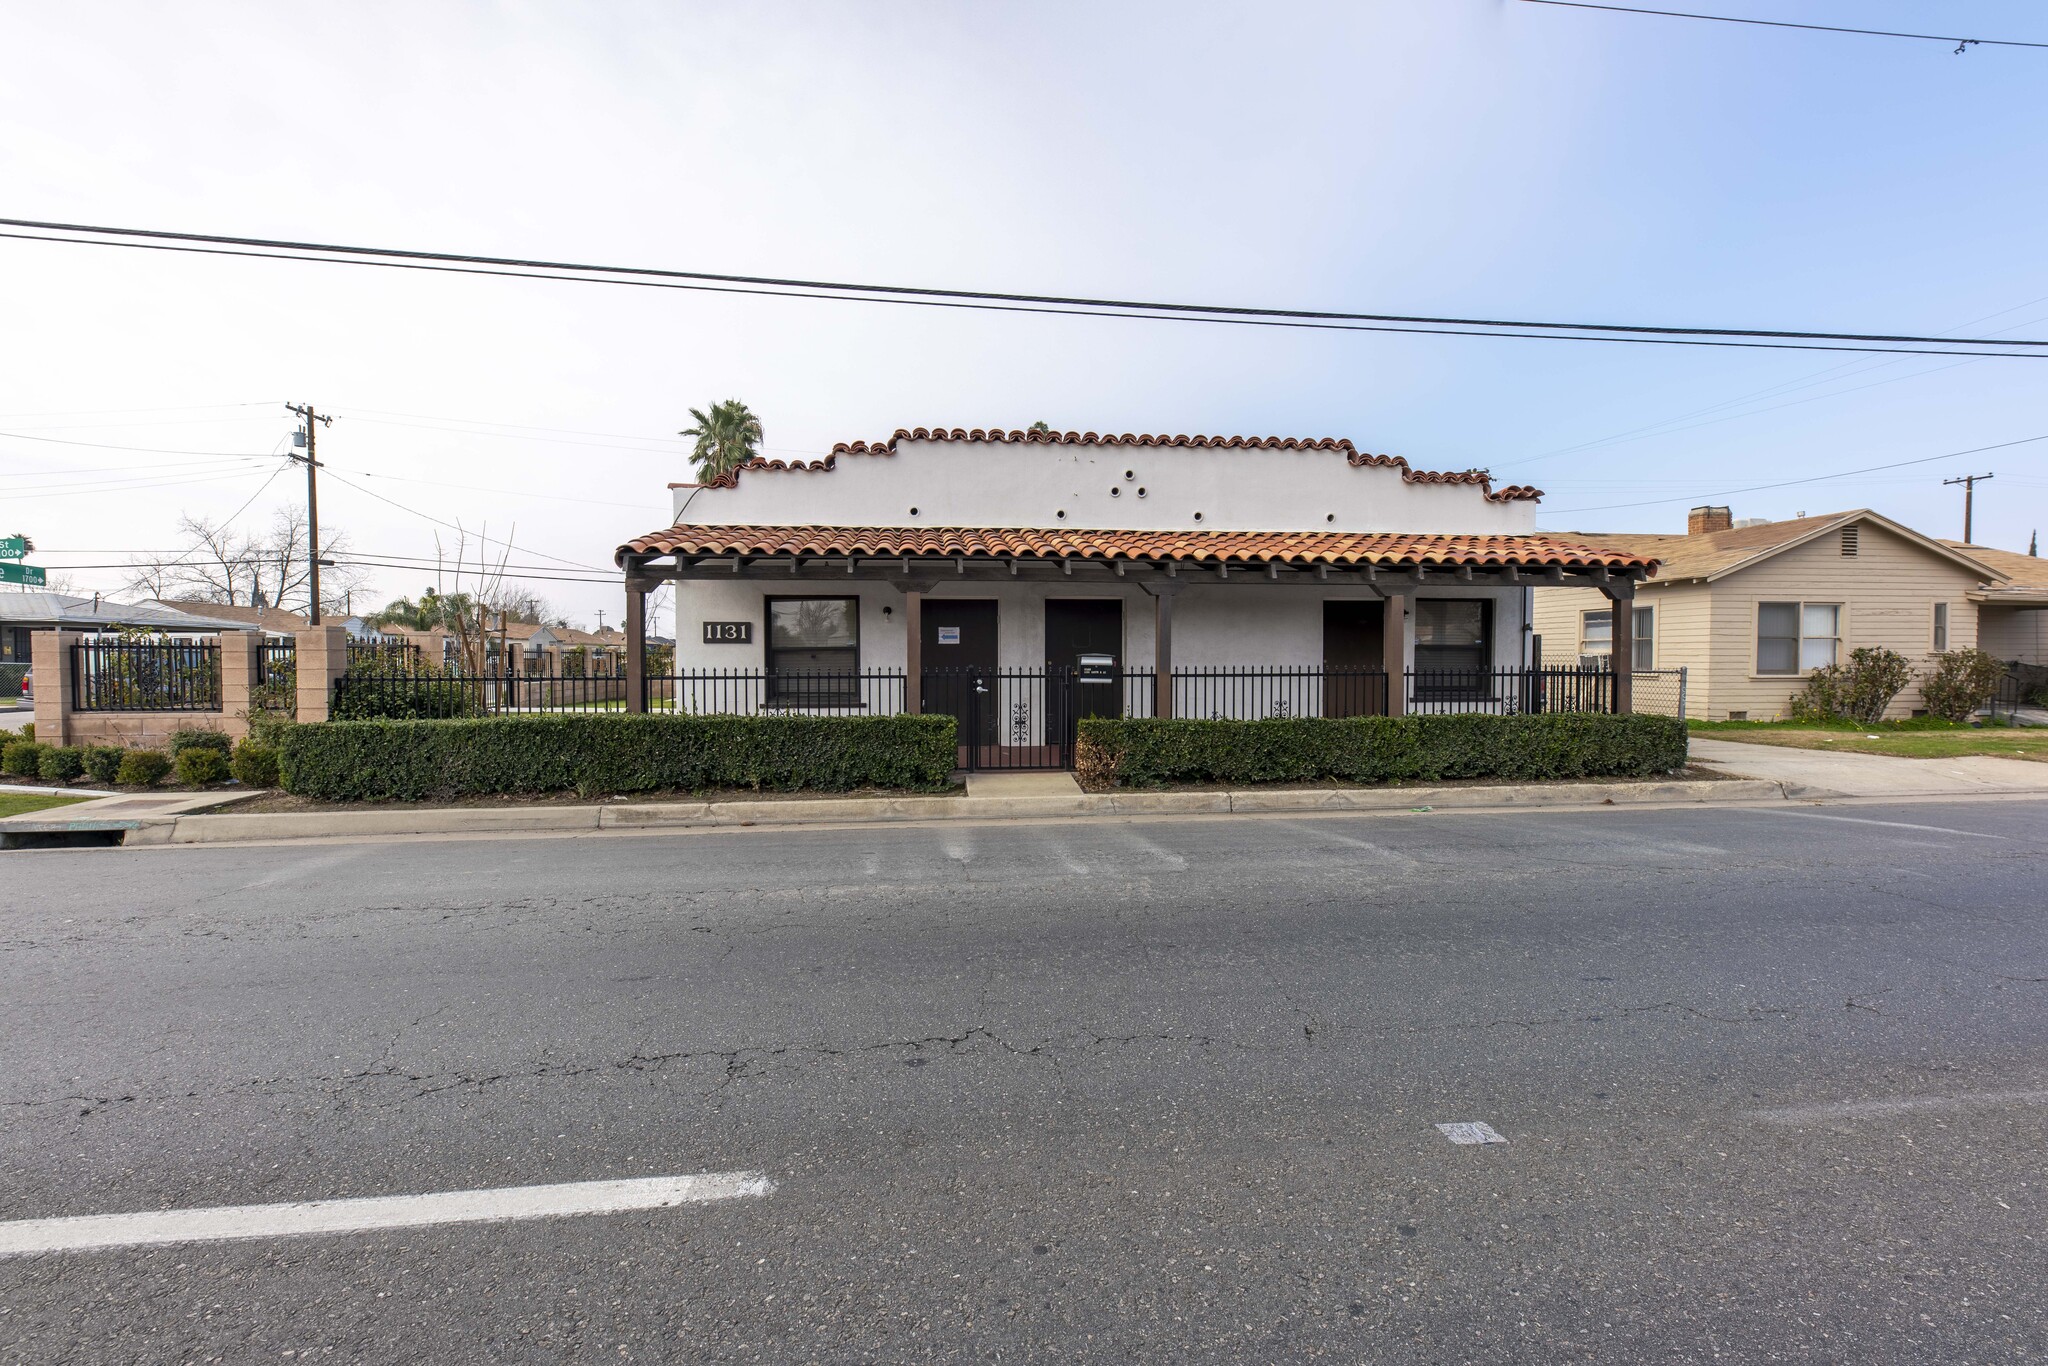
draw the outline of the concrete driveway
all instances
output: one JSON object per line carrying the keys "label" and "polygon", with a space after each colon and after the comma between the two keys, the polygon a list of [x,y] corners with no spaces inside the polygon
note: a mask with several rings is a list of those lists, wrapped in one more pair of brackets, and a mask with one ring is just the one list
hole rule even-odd
{"label": "concrete driveway", "polygon": [[2048,763],[1992,757],[1923,759],[1806,749],[1708,739],[1695,736],[1690,741],[1691,758],[1732,776],[1764,779],[1825,793],[1864,797],[1926,796],[2048,792]]}

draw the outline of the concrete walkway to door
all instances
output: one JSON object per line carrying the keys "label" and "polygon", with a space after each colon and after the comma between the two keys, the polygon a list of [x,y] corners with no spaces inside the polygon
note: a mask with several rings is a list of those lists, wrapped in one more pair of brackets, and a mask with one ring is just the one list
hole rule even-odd
{"label": "concrete walkway to door", "polygon": [[1080,795],[1082,791],[1072,773],[1063,771],[1032,771],[1028,772],[970,772],[966,779],[967,794],[971,797],[1031,797]]}
{"label": "concrete walkway to door", "polygon": [[1710,739],[1695,735],[1690,740],[1691,759],[1733,776],[1763,779],[1787,784],[1789,796],[1798,788],[1852,797],[1871,797],[2048,793],[2048,762],[1980,756],[1927,759],[1805,749]]}

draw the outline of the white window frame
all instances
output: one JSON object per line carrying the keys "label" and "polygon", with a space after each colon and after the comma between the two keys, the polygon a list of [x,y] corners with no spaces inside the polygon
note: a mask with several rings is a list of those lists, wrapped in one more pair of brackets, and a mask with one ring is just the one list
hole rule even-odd
{"label": "white window frame", "polygon": [[[1588,609],[1580,612],[1579,657],[1612,655],[1614,610],[1610,609]],[[1632,671],[1640,672],[1654,669],[1655,641],[1655,607],[1651,605],[1634,605],[1631,612],[1632,644]],[[1594,617],[1605,617],[1606,640],[1597,642],[1589,635],[1589,628]],[[1648,630],[1643,629],[1647,621]]]}
{"label": "white window frame", "polygon": [[[1756,602],[1752,626],[1753,652],[1752,660],[1753,676],[1763,678],[1798,678],[1826,665],[1805,664],[1807,642],[1825,640],[1833,642],[1831,665],[1842,662],[1845,640],[1844,623],[1845,605],[1838,601],[1818,601],[1774,599]],[[1790,605],[1795,611],[1798,635],[1791,637],[1775,636],[1771,639],[1791,639],[1795,641],[1794,668],[1790,670],[1766,670],[1762,665],[1762,645],[1764,638],[1761,633],[1763,608]],[[1807,634],[1807,612],[1816,608],[1828,608],[1834,611],[1834,634],[1829,636]]]}

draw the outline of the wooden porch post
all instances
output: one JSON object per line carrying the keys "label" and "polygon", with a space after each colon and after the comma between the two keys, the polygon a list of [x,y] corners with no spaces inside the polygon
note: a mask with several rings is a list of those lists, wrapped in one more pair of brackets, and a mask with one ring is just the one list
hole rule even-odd
{"label": "wooden porch post", "polygon": [[906,660],[905,713],[922,714],[922,629],[921,614],[923,595],[922,589],[906,587],[904,591],[905,606]]}
{"label": "wooden porch post", "polygon": [[625,647],[627,656],[626,665],[625,705],[627,712],[644,714],[649,710],[647,680],[645,590],[629,580],[626,589]]}
{"label": "wooden porch post", "polygon": [[1383,638],[1383,666],[1387,675],[1386,715],[1399,716],[1405,714],[1406,696],[1407,617],[1408,598],[1404,595],[1387,595],[1384,599]]}
{"label": "wooden porch post", "polygon": [[1178,582],[1170,582],[1150,588],[1155,602],[1155,718],[1170,719],[1174,713],[1172,681],[1172,644],[1173,602],[1178,589]]}
{"label": "wooden porch post", "polygon": [[1611,602],[1611,649],[1610,658],[1614,681],[1612,711],[1617,714],[1632,713],[1633,637],[1633,600],[1635,584],[1631,578],[1614,579],[1601,587]]}

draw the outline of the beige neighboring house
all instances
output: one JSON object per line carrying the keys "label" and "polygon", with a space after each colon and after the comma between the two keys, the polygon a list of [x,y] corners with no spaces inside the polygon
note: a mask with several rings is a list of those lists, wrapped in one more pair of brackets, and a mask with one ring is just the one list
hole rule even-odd
{"label": "beige neighboring house", "polygon": [[[1852,649],[1884,646],[1908,657],[1916,677],[1894,702],[1890,714],[1901,718],[1923,708],[1917,679],[1931,667],[1935,653],[1978,646],[1981,599],[2000,590],[2007,578],[1974,547],[1959,547],[1928,537],[1868,509],[1783,521],[1734,524],[1727,507],[1692,508],[1686,534],[1598,534],[1600,544],[1653,557],[1662,563],[1656,576],[1637,587],[1632,625],[1635,668],[1687,669],[1687,714],[1693,718],[1763,720],[1783,717],[1812,669],[1847,660]],[[1569,589],[1537,588],[1532,621],[1547,666],[1607,656],[1611,648],[1612,616]]]}
{"label": "beige neighboring house", "polygon": [[2037,556],[1955,541],[1943,543],[1998,572],[2003,581],[1985,585],[1970,595],[1978,610],[1978,646],[2000,660],[2038,667],[2048,666],[2048,561]]}

